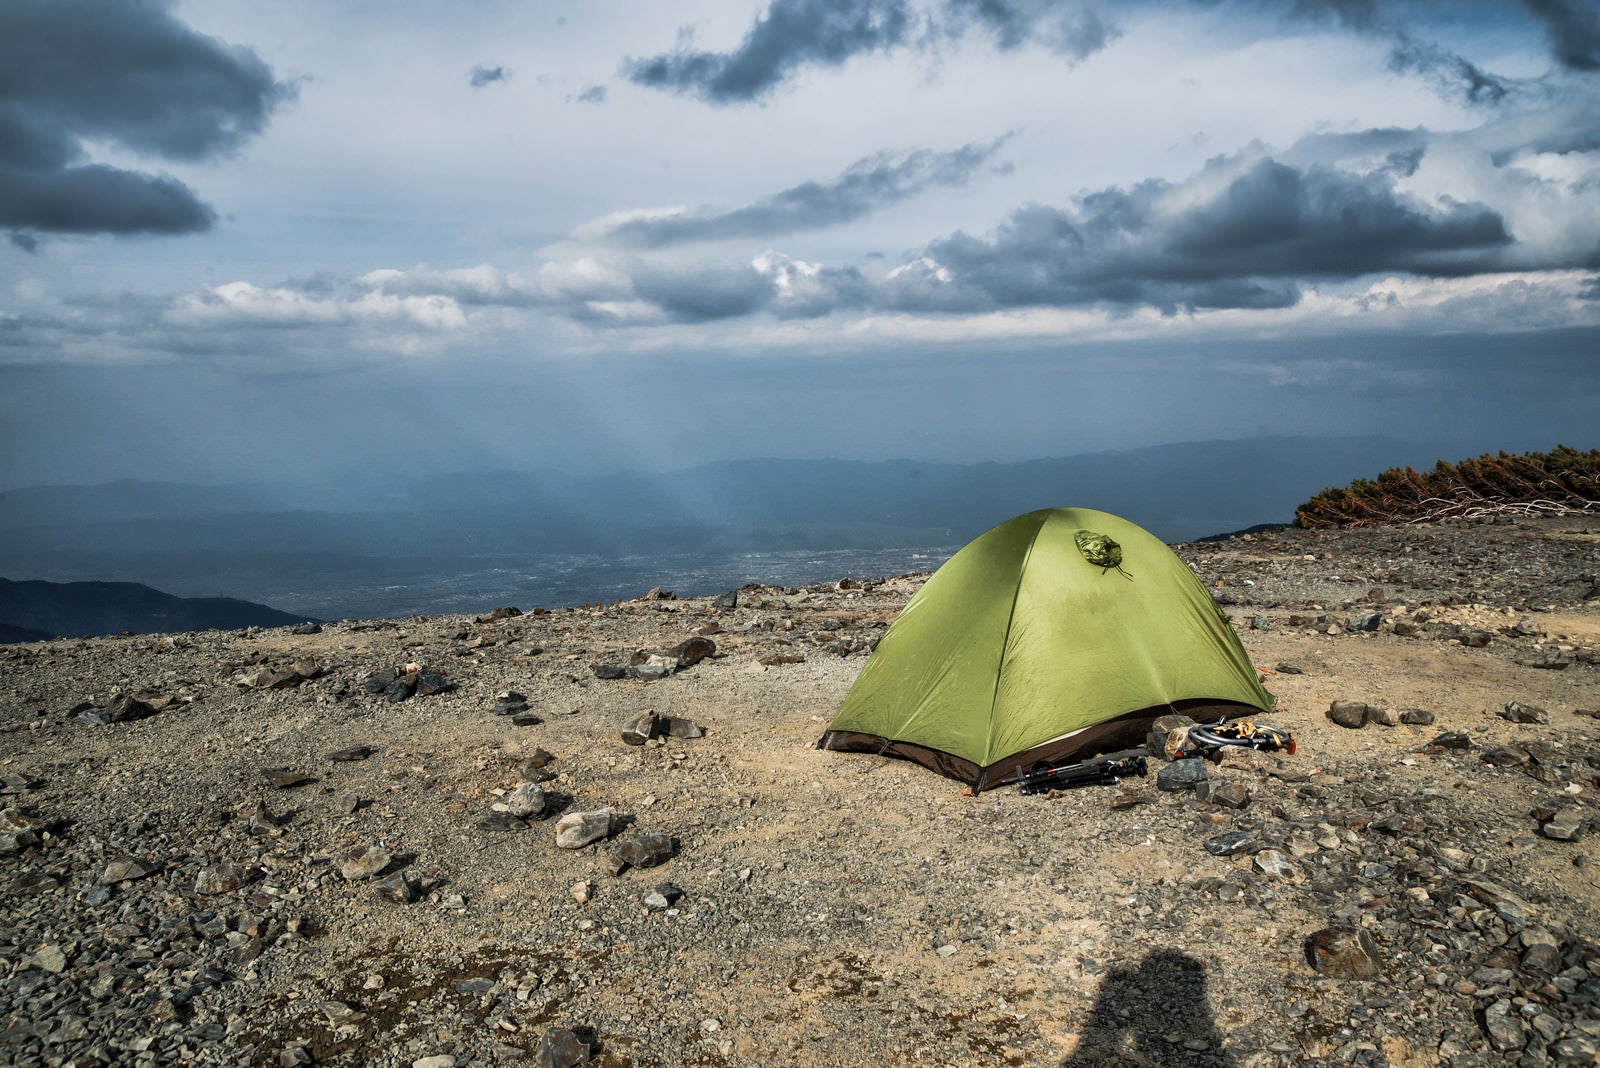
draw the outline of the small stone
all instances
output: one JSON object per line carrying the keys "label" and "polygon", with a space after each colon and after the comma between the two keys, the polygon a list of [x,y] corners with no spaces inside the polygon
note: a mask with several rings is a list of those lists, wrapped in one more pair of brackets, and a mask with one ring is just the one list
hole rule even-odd
{"label": "small stone", "polygon": [[429,696],[445,692],[454,688],[452,684],[442,675],[436,672],[422,671],[417,673],[413,691],[416,696]]}
{"label": "small stone", "polygon": [[1162,791],[1175,792],[1193,788],[1207,779],[1206,763],[1202,758],[1190,757],[1177,760],[1160,769],[1156,777],[1157,788]]}
{"label": "small stone", "polygon": [[679,668],[690,667],[715,654],[717,646],[710,638],[702,636],[694,636],[668,650],[666,655],[674,658]]}
{"label": "small stone", "polygon": [[1334,700],[1326,714],[1328,719],[1338,725],[1350,729],[1359,729],[1366,724],[1369,709],[1367,703],[1350,700]]}
{"label": "small stone", "polygon": [[1207,852],[1217,856],[1230,856],[1255,852],[1259,847],[1259,842],[1253,835],[1242,831],[1231,831],[1206,839],[1203,845]]}
{"label": "small stone", "polygon": [[513,726],[522,727],[527,727],[540,725],[543,721],[541,717],[534,713],[525,711],[516,713],[511,716],[511,722]]}
{"label": "small stone", "polygon": [[1576,809],[1566,809],[1558,812],[1541,825],[1540,832],[1546,838],[1562,841],[1579,841],[1586,822],[1583,811]]}
{"label": "small stone", "polygon": [[938,956],[942,958],[948,958],[954,955],[958,952],[958,947],[953,944],[945,944],[938,947],[935,951]]}
{"label": "small stone", "polygon": [[1351,629],[1358,632],[1376,632],[1380,627],[1384,618],[1382,612],[1373,611],[1361,615],[1351,622]]}
{"label": "small stone", "polygon": [[1451,750],[1465,750],[1470,749],[1472,745],[1469,732],[1463,731],[1450,731],[1442,734],[1429,743],[1431,746]]}
{"label": "small stone", "polygon": [[376,845],[354,847],[340,859],[340,873],[345,880],[352,881],[370,878],[378,874],[391,863],[392,857],[389,852]]}
{"label": "small stone", "polygon": [[1521,1050],[1526,1041],[1526,1029],[1514,1013],[1510,1001],[1502,999],[1484,1009],[1484,1029],[1492,1047],[1503,1052]]}
{"label": "small stone", "polygon": [[1274,669],[1276,673],[1288,675],[1298,675],[1303,674],[1303,669],[1297,665],[1290,662],[1279,662]]}
{"label": "small stone", "polygon": [[1370,935],[1362,929],[1337,927],[1319,930],[1309,937],[1307,943],[1307,955],[1314,969],[1321,974],[1340,979],[1368,979],[1379,975],[1378,950]]}
{"label": "small stone", "polygon": [[660,719],[660,730],[666,736],[683,739],[695,739],[704,737],[704,730],[693,721],[679,717],[670,716]]}
{"label": "small stone", "polygon": [[546,792],[532,782],[520,782],[503,798],[509,814],[521,819],[537,818],[543,815],[547,804]]}
{"label": "small stone", "polygon": [[401,904],[410,904],[418,898],[418,888],[407,876],[403,869],[375,881],[373,885],[375,892],[386,900]]}
{"label": "small stone", "polygon": [[1428,710],[1413,708],[1399,709],[1400,722],[1407,725],[1424,726],[1432,725],[1437,721],[1434,713]]}
{"label": "small stone", "polygon": [[570,896],[580,904],[586,903],[591,900],[593,893],[593,884],[585,880],[574,883],[569,889]]}
{"label": "small stone", "polygon": [[1483,762],[1492,766],[1507,767],[1525,766],[1530,762],[1531,758],[1528,752],[1519,746],[1511,745],[1492,746],[1480,753],[1480,758]]}
{"label": "small stone", "polygon": [[137,858],[126,858],[110,862],[103,871],[100,877],[100,882],[106,884],[114,884],[144,877],[156,871],[156,865]]}
{"label": "small stone", "polygon": [[557,823],[555,829],[555,843],[559,849],[578,849],[609,835],[613,829],[615,814],[611,808],[593,811],[570,813],[562,817]]}
{"label": "small stone", "polygon": [[68,961],[66,953],[59,945],[44,945],[37,950],[27,959],[27,964],[51,974],[60,974],[65,970]]}
{"label": "small stone", "polygon": [[1215,785],[1212,790],[1209,799],[1214,804],[1236,809],[1242,809],[1249,805],[1251,798],[1250,792],[1243,784],[1236,782],[1223,782]]}
{"label": "small stone", "polygon": [[1369,705],[1367,709],[1366,718],[1366,723],[1389,727],[1399,726],[1401,720],[1399,715],[1395,710]]}
{"label": "small stone", "polygon": [[1549,712],[1541,707],[1524,704],[1514,700],[1507,703],[1499,715],[1510,722],[1521,724],[1549,724]]}
{"label": "small stone", "polygon": [[672,858],[676,849],[671,836],[659,833],[643,833],[620,841],[613,850],[610,860],[614,875],[628,867],[645,868],[657,866]]}
{"label": "small stone", "polygon": [[673,907],[682,897],[684,892],[679,888],[669,883],[664,883],[658,885],[646,894],[642,900],[646,907],[655,910],[663,910]]}
{"label": "small stone", "polygon": [[412,1062],[412,1068],[455,1068],[456,1059],[453,1055],[442,1054],[424,1057],[416,1059]]}
{"label": "small stone", "polygon": [[316,782],[315,778],[306,774],[286,768],[271,768],[262,770],[262,774],[268,783],[277,789],[287,789]]}
{"label": "small stone", "polygon": [[640,715],[626,728],[621,731],[621,738],[627,745],[640,746],[658,736],[660,729],[660,717],[651,710]]}
{"label": "small stone", "polygon": [[328,759],[337,762],[357,762],[365,760],[376,752],[375,747],[368,745],[359,745],[338,750],[328,754]]}
{"label": "small stone", "polygon": [[266,802],[260,801],[252,812],[247,825],[248,831],[253,834],[269,834],[278,829],[282,821],[278,815],[272,812]]}
{"label": "small stone", "polygon": [[197,874],[194,889],[197,894],[208,895],[230,892],[239,888],[259,876],[260,869],[243,867],[230,863],[204,868]]}
{"label": "small stone", "polygon": [[589,1063],[592,1053],[590,1046],[577,1036],[573,1031],[561,1028],[550,1028],[542,1036],[534,1053],[534,1068],[574,1068]]}
{"label": "small stone", "polygon": [[302,1046],[296,1046],[286,1047],[278,1053],[276,1060],[278,1068],[300,1068],[304,1066],[313,1065],[315,1062],[310,1052]]}
{"label": "small stone", "polygon": [[1273,878],[1292,879],[1299,871],[1292,862],[1282,852],[1272,849],[1266,849],[1256,854],[1253,861],[1254,868],[1264,875]]}

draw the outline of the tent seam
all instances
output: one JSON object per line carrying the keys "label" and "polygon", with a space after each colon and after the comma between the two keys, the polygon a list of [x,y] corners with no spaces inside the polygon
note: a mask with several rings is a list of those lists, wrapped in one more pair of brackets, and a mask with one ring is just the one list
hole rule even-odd
{"label": "tent seam", "polygon": [[[980,767],[985,768],[989,765],[995,741],[995,716],[998,693],[1003,675],[1002,670],[1007,654],[1022,582],[1027,574],[1031,556],[1043,528],[1051,519],[1046,509],[1046,514],[1030,539],[1020,567],[1018,571],[1006,625],[1000,646],[1000,658],[995,675],[985,735],[985,761]],[[980,770],[980,781],[984,773]]]}

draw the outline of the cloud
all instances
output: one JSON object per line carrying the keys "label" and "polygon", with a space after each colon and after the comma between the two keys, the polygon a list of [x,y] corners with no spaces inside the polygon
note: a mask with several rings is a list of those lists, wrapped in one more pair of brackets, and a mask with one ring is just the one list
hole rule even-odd
{"label": "cloud", "polygon": [[601,234],[606,241],[638,248],[660,248],[689,242],[768,237],[849,222],[908,199],[932,187],[965,187],[981,167],[990,161],[1009,138],[1010,134],[988,144],[968,144],[947,153],[924,149],[906,152],[884,152],[858,160],[830,182],[807,181],[743,207],[725,211],[703,208],[688,212],[634,216],[611,226]]}
{"label": "cloud", "polygon": [[607,88],[602,85],[595,85],[587,88],[570,98],[573,102],[587,104],[602,104],[606,101],[608,94]]}
{"label": "cloud", "polygon": [[1584,0],[1523,0],[1524,6],[1543,23],[1554,55],[1559,62],[1568,69],[1587,72],[1600,71],[1600,10]]}
{"label": "cloud", "polygon": [[1063,3],[1058,0],[946,0],[947,17],[942,27],[947,35],[960,37],[974,24],[988,30],[1001,50],[1010,51],[1031,43],[1039,43],[1072,61],[1080,61],[1103,49],[1121,33],[1118,29],[1104,19],[1097,5]]}
{"label": "cloud", "polygon": [[1289,14],[1294,18],[1314,20],[1329,18],[1360,34],[1388,41],[1390,45],[1389,65],[1398,73],[1415,73],[1432,80],[1443,95],[1461,95],[1468,103],[1493,105],[1500,103],[1513,93],[1517,83],[1487,71],[1458,54],[1419,37],[1395,19],[1385,17],[1377,0],[1297,0]]}
{"label": "cloud", "polygon": [[721,53],[695,49],[691,28],[681,30],[677,47],[671,52],[623,61],[621,75],[638,85],[691,95],[717,105],[745,103],[761,99],[806,67],[839,67],[859,55],[927,45],[939,39],[959,39],[975,29],[985,31],[1002,51],[1038,43],[1075,63],[1106,47],[1121,32],[1103,17],[1096,2],[1069,3],[1058,0],[944,0],[929,12],[921,12],[908,0],[772,0],[736,49]]}
{"label": "cloud", "polygon": [[623,62],[622,74],[635,84],[693,95],[714,104],[744,103],[763,97],[804,66],[838,67],[860,54],[889,50],[908,42],[914,24],[909,0],[772,0],[735,51],[724,53],[695,50],[688,30],[681,32],[678,47],[672,52],[644,58],[629,58]]}
{"label": "cloud", "polygon": [[211,159],[230,153],[261,130],[273,109],[293,94],[253,52],[201,35],[177,20],[160,0],[105,3],[94,0],[9,0],[0,12],[0,226],[23,230],[72,233],[181,233],[207,229],[216,217],[193,190],[172,178],[84,162],[86,142],[107,142],[141,155],[184,161]]}
{"label": "cloud", "polygon": [[467,326],[465,317],[455,299],[441,294],[398,296],[373,289],[348,295],[320,296],[290,287],[261,287],[241,281],[211,287],[178,298],[164,317],[169,324],[188,327],[224,327],[257,326],[289,328],[334,325],[374,321],[388,321],[433,330],[459,329]]}
{"label": "cloud", "polygon": [[469,74],[469,85],[475,89],[483,88],[498,82],[504,82],[509,78],[510,72],[502,66],[491,67],[479,65],[472,68]]}

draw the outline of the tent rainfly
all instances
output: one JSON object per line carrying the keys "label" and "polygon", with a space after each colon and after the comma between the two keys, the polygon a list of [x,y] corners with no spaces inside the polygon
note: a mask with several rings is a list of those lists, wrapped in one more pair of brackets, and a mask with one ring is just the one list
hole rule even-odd
{"label": "tent rainfly", "polygon": [[1091,509],[1053,508],[1014,517],[979,536],[941,566],[887,629],[817,748],[907,757],[980,791],[1042,761],[1054,763],[1140,743],[1156,717],[1176,710],[1203,722],[1272,711],[1275,706],[1234,631],[1199,578],[1160,540],[1130,521]]}

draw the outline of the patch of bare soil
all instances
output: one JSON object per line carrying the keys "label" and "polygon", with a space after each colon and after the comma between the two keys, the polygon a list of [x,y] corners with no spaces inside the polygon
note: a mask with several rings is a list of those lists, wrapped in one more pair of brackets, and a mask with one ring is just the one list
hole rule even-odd
{"label": "patch of bare soil", "polygon": [[[268,631],[54,642],[0,649],[0,800],[16,826],[0,838],[0,1046],[16,1064],[118,1063],[451,1065],[562,1062],[539,1044],[557,1027],[604,1065],[1298,1064],[1323,1059],[1359,1064],[1591,1064],[1600,1030],[1600,895],[1595,854],[1600,692],[1600,546],[1583,525],[1553,521],[1272,534],[1179,548],[1225,605],[1299,744],[1296,756],[1235,756],[1208,769],[1211,782],[1242,784],[1249,803],[1236,809],[1146,779],[1031,798],[1007,788],[965,797],[961,785],[892,759],[812,750],[879,635],[926,576],[802,588],[746,588],[731,608],[704,600],[647,600],[483,621],[457,617],[330,625],[316,635]],[[1376,974],[1361,978],[1314,969],[1307,938],[1328,926],[1366,933]],[[705,630],[717,653],[661,678],[597,678],[592,665],[628,665],[635,650],[662,652]],[[366,689],[373,674],[414,664],[451,687],[394,701]],[[611,836],[576,850],[555,845],[561,816],[612,809]],[[674,840],[666,863],[612,873],[615,845],[652,832]],[[625,745],[620,733],[646,711],[697,723],[705,734]],[[347,856],[372,845],[390,858],[374,878],[344,878]],[[524,781],[543,789],[546,809],[530,819],[503,810]],[[1365,727],[1340,727],[1325,714],[1340,699],[1374,707]],[[119,695],[144,702],[142,718],[103,720]],[[1504,718],[1514,701],[1532,722]]]}

